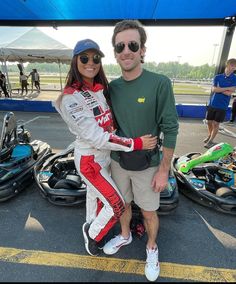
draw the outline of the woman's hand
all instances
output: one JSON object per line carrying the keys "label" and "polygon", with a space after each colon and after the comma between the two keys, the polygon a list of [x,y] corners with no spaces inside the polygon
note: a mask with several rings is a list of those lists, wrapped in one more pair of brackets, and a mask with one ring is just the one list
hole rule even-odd
{"label": "woman's hand", "polygon": [[150,150],[154,149],[157,145],[157,136],[153,136],[150,134],[145,135],[140,137],[142,140],[143,145],[142,148],[144,150]]}

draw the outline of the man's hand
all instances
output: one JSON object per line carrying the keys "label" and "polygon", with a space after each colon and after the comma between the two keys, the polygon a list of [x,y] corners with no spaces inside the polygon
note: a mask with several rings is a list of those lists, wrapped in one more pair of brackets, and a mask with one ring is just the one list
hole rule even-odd
{"label": "man's hand", "polygon": [[167,148],[163,146],[162,154],[162,158],[160,164],[156,173],[153,178],[151,185],[153,188],[154,192],[162,192],[166,188],[168,184],[169,172],[171,165],[172,158],[174,153],[174,149],[170,148]]}
{"label": "man's hand", "polygon": [[159,167],[156,173],[153,178],[151,185],[153,187],[153,191],[156,192],[160,192],[164,191],[168,184],[169,172],[170,171],[167,171],[163,170]]}

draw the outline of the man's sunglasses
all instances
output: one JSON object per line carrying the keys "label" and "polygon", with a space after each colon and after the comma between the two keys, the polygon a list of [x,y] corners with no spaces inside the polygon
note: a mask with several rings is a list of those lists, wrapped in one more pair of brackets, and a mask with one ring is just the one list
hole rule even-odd
{"label": "man's sunglasses", "polygon": [[[128,44],[128,46],[129,50],[133,52],[137,52],[138,51],[140,47],[139,43],[138,43],[135,41],[130,41]],[[125,47],[125,43],[121,42],[119,43],[117,43],[114,48],[116,53],[118,53],[118,54],[122,52],[123,51]]]}
{"label": "man's sunglasses", "polygon": [[[92,59],[94,64],[98,64],[101,63],[101,56],[97,54],[93,55]],[[80,57],[79,55],[80,62],[83,64],[87,64],[89,60],[90,57],[86,56],[88,55],[81,55]]]}

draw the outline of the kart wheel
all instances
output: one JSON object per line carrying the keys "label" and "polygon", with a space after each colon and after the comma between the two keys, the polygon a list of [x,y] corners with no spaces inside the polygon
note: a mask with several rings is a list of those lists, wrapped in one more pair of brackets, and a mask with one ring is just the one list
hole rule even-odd
{"label": "kart wheel", "polygon": [[228,197],[232,197],[236,198],[236,194],[232,191],[233,190],[227,187],[221,187],[217,189],[216,192],[216,196],[222,197],[224,198]]}

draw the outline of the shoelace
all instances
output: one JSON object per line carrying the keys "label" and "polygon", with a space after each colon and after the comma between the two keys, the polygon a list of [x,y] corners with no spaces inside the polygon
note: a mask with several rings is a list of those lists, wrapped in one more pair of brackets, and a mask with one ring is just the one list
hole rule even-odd
{"label": "shoelace", "polygon": [[156,250],[148,250],[147,257],[147,261],[145,261],[149,264],[147,265],[155,266],[156,268],[158,261],[158,251]]}
{"label": "shoelace", "polygon": [[126,239],[121,236],[122,235],[117,235],[114,239],[113,237],[112,244],[112,245],[116,245],[118,241],[120,242],[124,241],[128,241],[129,239],[130,238]]}
{"label": "shoelace", "polygon": [[117,235],[116,237],[112,239],[111,243],[113,244],[111,245],[115,245],[117,242],[122,240],[123,239],[119,236],[121,235]]}

